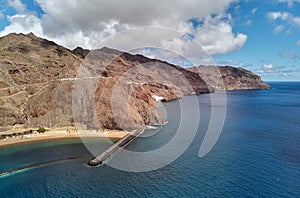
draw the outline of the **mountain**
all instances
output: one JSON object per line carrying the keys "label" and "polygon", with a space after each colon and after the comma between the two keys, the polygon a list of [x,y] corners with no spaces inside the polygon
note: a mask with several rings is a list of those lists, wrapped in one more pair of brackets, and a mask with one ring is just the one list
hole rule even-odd
{"label": "mountain", "polygon": [[198,67],[187,68],[189,69],[187,70],[197,73],[208,84],[214,88],[214,90],[237,90],[258,89],[269,89],[270,87],[269,85],[262,81],[260,77],[249,71],[243,68],[237,68],[229,66],[200,66]]}
{"label": "mountain", "polygon": [[[108,129],[129,130],[143,127],[149,124],[163,124],[165,121],[156,107],[158,103],[157,99],[164,101],[170,101],[189,95],[208,93],[221,86],[214,77],[214,73],[207,71],[207,67],[202,67],[186,69],[157,59],[151,59],[139,54],[135,55],[105,47],[97,50],[88,50],[78,47],[72,51],[51,41],[37,37],[31,33],[26,35],[13,33],[0,38],[0,131],[4,131],[12,127],[36,127],[40,126],[49,127],[71,126],[76,123],[85,128],[93,129],[104,128]],[[219,67],[226,89],[246,89],[269,88],[257,75],[246,70],[239,68]]]}

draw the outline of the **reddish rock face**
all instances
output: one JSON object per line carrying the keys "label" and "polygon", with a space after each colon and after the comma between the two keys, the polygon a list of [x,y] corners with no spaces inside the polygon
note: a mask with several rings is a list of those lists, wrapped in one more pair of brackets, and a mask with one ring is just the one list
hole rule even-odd
{"label": "reddish rock face", "polygon": [[[171,101],[187,95],[206,93],[218,88],[219,84],[214,78],[215,74],[205,67],[186,69],[158,60],[145,57],[141,55],[134,55],[105,47],[99,50],[90,51],[79,47],[71,51],[50,41],[36,37],[32,34],[10,34],[0,39],[0,131],[17,124],[26,127],[35,127],[40,126],[49,127],[70,126],[76,123],[89,128],[105,128],[109,129],[130,130],[143,127],[148,124],[154,124],[164,123],[164,120],[156,108],[157,102],[154,96],[160,97],[164,101]],[[226,89],[236,89],[269,88],[261,81],[259,77],[246,70],[227,67],[219,67]],[[91,83],[96,86],[92,91]],[[74,114],[74,107],[79,113]],[[80,89],[75,92],[77,84]],[[77,93],[81,98],[77,99]]]}

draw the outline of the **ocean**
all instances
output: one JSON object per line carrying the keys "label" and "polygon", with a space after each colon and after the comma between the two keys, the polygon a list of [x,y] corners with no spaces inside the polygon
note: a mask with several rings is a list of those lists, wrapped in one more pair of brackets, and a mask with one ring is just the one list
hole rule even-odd
{"label": "ocean", "polygon": [[[170,142],[176,135],[176,130],[182,121],[181,114],[190,115],[192,119],[185,119],[186,133],[191,133],[189,126],[193,125],[192,112],[196,108],[189,104],[191,100],[198,99],[200,110],[200,116],[196,134],[191,143],[183,153],[172,162],[158,169],[145,172],[130,172],[114,168],[107,165],[92,168],[87,166],[87,161],[94,157],[89,151],[95,147],[99,153],[111,144],[109,140],[103,139],[94,140],[86,139],[83,144],[79,139],[44,141],[0,148],[0,172],[34,164],[39,164],[16,172],[0,176],[0,197],[126,197],[300,197],[300,82],[270,82],[272,89],[268,90],[231,91],[226,93],[227,100],[225,121],[221,133],[212,149],[203,157],[199,157],[199,150],[203,142],[211,116],[210,94],[185,97],[178,101],[169,102],[164,104],[165,113],[169,123],[154,133],[150,131],[148,136],[138,138],[125,149],[136,152],[144,152],[156,150]],[[163,153],[157,157],[157,161],[167,158],[170,154]]]}

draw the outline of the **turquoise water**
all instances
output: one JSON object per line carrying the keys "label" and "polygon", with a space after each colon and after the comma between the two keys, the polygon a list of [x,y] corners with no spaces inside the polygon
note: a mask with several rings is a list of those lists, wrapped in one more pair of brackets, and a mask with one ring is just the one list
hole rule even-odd
{"label": "turquoise water", "polygon": [[[0,148],[0,172],[11,169],[38,163],[70,157],[76,157],[76,159],[52,163],[0,177],[0,197],[122,197],[126,196],[137,197],[264,197],[300,197],[300,86],[300,82],[288,83],[271,83],[272,90],[235,91],[227,93],[227,114],[223,130],[217,143],[208,155],[203,158],[198,157],[199,149],[208,125],[210,113],[210,95],[204,95],[198,96],[201,113],[201,118],[197,135],[192,143],[182,156],[170,164],[160,169],[148,172],[140,173],[124,172],[105,165],[97,168],[86,167],[86,162],[93,157],[83,144],[78,140],[60,140],[40,142]],[[178,101],[164,104],[168,114],[169,123],[159,133],[147,138],[139,138],[130,144],[127,149],[138,151],[152,150],[160,147],[168,142],[175,134],[175,130],[179,124],[178,116],[180,109]],[[106,140],[91,141],[87,139],[86,144],[90,147],[97,147],[100,152],[109,146],[110,142]],[[180,103],[189,103],[190,97],[185,97]],[[188,107],[184,110],[189,111],[194,107]]]}

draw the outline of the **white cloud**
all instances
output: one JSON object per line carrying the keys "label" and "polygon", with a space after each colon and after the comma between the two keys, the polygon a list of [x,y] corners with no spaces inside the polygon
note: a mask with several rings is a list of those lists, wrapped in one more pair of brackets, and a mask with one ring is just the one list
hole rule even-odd
{"label": "white cloud", "polygon": [[24,12],[26,8],[26,5],[21,2],[21,0],[7,0],[8,5],[11,7],[13,7],[16,11],[20,12]]}
{"label": "white cloud", "polygon": [[299,48],[300,46],[300,40],[298,40],[297,42],[296,40],[296,44]]}
{"label": "white cloud", "polygon": [[[250,12],[249,14],[245,15],[244,20],[246,21],[242,23],[243,25],[248,26],[252,25],[252,19],[250,19],[254,16],[252,15],[255,15],[258,9],[259,8],[253,8]],[[240,13],[237,15],[242,15]]]}
{"label": "white cloud", "polygon": [[253,8],[251,11],[252,16],[253,15],[257,12],[258,8]]}
{"label": "white cloud", "polygon": [[295,4],[293,3],[300,3],[300,0],[278,0],[279,2],[284,3],[288,3],[288,6],[291,7]]}
{"label": "white cloud", "polygon": [[279,33],[283,31],[284,30],[284,26],[283,25],[279,25],[274,28],[274,33]]}
{"label": "white cloud", "polygon": [[[294,76],[294,77],[299,75],[300,69],[294,66],[283,65],[279,66],[274,66],[271,64],[269,65],[268,64],[260,68],[252,71],[260,75],[264,78],[277,79],[282,79],[282,77],[289,77]],[[287,80],[291,80],[288,78],[284,79]],[[270,66],[271,65],[272,65],[272,67]],[[268,67],[265,67],[266,66]]]}
{"label": "white cloud", "polygon": [[292,14],[288,12],[269,12],[267,15],[267,16],[269,19],[277,22],[277,24],[279,23],[280,25],[277,25],[274,29],[274,33],[278,33],[280,32],[287,27],[288,27],[288,30],[285,32],[288,34],[292,32],[293,27],[300,27],[300,16],[295,16]]}
{"label": "white cloud", "polygon": [[186,36],[178,38],[167,40],[163,40],[161,43],[162,48],[173,51],[184,56],[188,58],[193,58],[197,57],[199,59],[194,59],[193,63],[196,64],[202,63],[203,64],[211,64],[213,63],[211,55],[220,54],[224,54],[240,49],[244,45],[247,40],[247,35],[240,33],[233,34],[232,27],[230,24],[231,16],[229,15],[224,16],[222,15],[218,15],[214,17],[209,16],[199,21],[202,25],[195,27],[192,23],[188,23],[182,24],[183,28],[187,34]]}
{"label": "white cloud", "polygon": [[35,32],[35,34],[39,36],[43,36],[41,24],[40,26],[40,19],[33,15],[29,14],[17,14],[13,16],[8,16],[8,19],[10,23],[10,25],[5,27],[3,31],[1,33],[0,31],[0,36],[3,36],[10,32],[23,33]]}
{"label": "white cloud", "polygon": [[288,19],[290,17],[290,13],[286,12],[269,12],[267,15],[269,19],[275,20],[279,19],[283,20],[283,21]]}
{"label": "white cloud", "polygon": [[[79,45],[86,48],[98,48],[100,43],[105,39],[119,32],[137,27],[148,26],[157,26],[161,27],[172,28],[181,32],[181,36],[173,37],[169,37],[159,32],[145,35],[141,33],[137,35],[135,33],[124,36],[122,41],[119,42],[118,46],[129,46],[133,43],[141,42],[148,39],[148,43],[155,42],[160,47],[180,53],[190,58],[199,58],[203,60],[211,61],[210,55],[219,54],[224,54],[242,48],[247,39],[247,35],[240,33],[234,33],[232,28],[231,15],[226,15],[226,10],[232,2],[239,0],[194,0],[184,1],[180,0],[160,1],[156,0],[152,1],[128,0],[125,7],[123,0],[108,1],[100,0],[90,0],[88,3],[81,0],[67,0],[63,1],[59,0],[34,0],[44,11],[43,17],[39,18],[32,13],[26,12],[26,6],[19,0],[9,0],[12,7],[25,12],[9,17],[10,25],[6,27],[0,34],[2,36],[12,32],[20,32],[25,33],[32,32],[37,35],[54,41],[71,49]],[[192,43],[191,39],[181,37],[186,33],[190,34],[195,41],[199,42],[208,54],[204,55],[193,47],[186,48],[186,43]],[[194,28],[192,23],[187,21],[192,18],[198,19],[204,24]],[[255,8],[251,13],[255,13],[257,9]],[[210,14],[216,14],[213,18]],[[160,42],[157,41],[161,38]]]}
{"label": "white cloud", "polygon": [[264,64],[264,68],[267,69],[272,69],[273,67],[273,65],[271,64]]}
{"label": "white cloud", "polygon": [[128,0],[125,6],[123,0],[106,1],[104,0],[90,0],[88,3],[81,0],[51,0],[53,1],[45,0],[35,0],[42,8],[47,15],[51,18],[53,23],[58,24],[59,26],[71,28],[82,28],[96,26],[100,21],[107,23],[112,20],[118,21],[122,24],[130,24],[136,26],[144,26],[153,25],[164,26],[173,28],[177,28],[178,23],[194,17],[203,17],[213,13],[223,13],[230,3],[237,0],[204,0],[200,1],[194,0],[184,1],[180,0],[164,1],[160,1],[156,0],[152,1]]}
{"label": "white cloud", "polygon": [[290,13],[286,12],[269,12],[267,15],[269,19],[273,20],[277,20],[286,21],[291,24],[296,26],[300,26],[300,16],[294,16]]}
{"label": "white cloud", "polygon": [[224,54],[240,49],[245,43],[247,39],[247,35],[240,33],[234,34],[232,31],[232,26],[228,23],[230,22],[224,22],[222,16],[218,17],[213,17],[215,18],[210,17],[206,18],[203,26],[201,26],[195,29],[195,33],[191,33],[195,36],[195,40],[199,42],[207,52],[207,53],[211,55],[216,54]]}
{"label": "white cloud", "polygon": [[252,20],[248,19],[244,24],[244,25],[249,26],[252,24]]}
{"label": "white cloud", "polygon": [[300,17],[293,17],[292,20],[295,25],[300,26]]}

